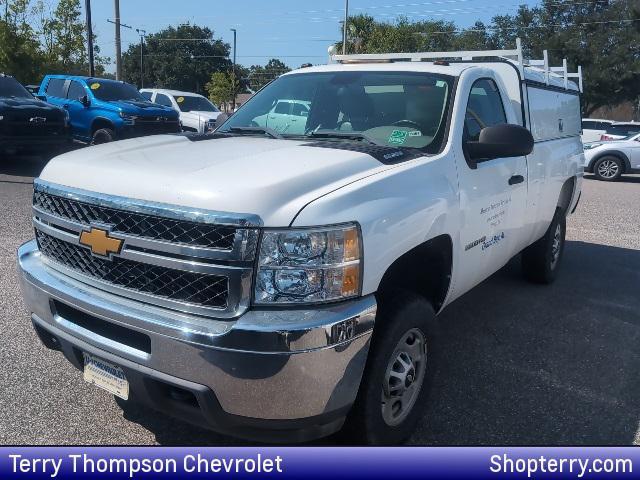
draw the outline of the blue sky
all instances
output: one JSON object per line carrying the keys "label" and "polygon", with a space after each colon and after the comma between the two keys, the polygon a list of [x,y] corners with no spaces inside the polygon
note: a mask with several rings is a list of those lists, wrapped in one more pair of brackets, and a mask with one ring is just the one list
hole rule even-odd
{"label": "blue sky", "polygon": [[[238,30],[238,63],[248,66],[255,64],[263,64],[271,58],[279,58],[293,68],[307,62],[316,63],[325,63],[327,47],[333,42],[339,40],[340,22],[344,14],[344,0],[169,0],[121,0],[121,22],[151,33],[170,25],[174,26],[188,22],[209,27],[214,30],[216,37],[222,37],[226,42],[232,43],[231,27]],[[401,14],[415,20],[438,19],[454,21],[462,27],[468,26],[478,19],[488,22],[495,14],[514,13],[519,4],[537,4],[538,0],[350,0],[350,14],[367,13],[381,20],[392,20]],[[98,43],[106,56],[115,57],[114,27],[106,21],[114,18],[113,0],[92,0],[93,21],[98,35]],[[139,43],[136,31],[122,28],[123,52],[132,43]]]}

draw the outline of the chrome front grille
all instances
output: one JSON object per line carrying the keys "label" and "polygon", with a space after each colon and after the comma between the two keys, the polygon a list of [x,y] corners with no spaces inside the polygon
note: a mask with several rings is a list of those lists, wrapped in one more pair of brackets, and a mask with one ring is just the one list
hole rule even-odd
{"label": "chrome front grille", "polygon": [[[75,279],[109,292],[148,303],[185,312],[219,318],[232,318],[242,314],[249,306],[250,292],[260,219],[251,215],[236,215],[140,201],[94,193],[51,184],[36,179],[34,186],[33,221],[39,248],[44,259],[50,266]],[[104,229],[110,237],[123,241],[119,253],[106,257],[92,253],[91,248],[80,243],[80,235],[92,228]]]}
{"label": "chrome front grille", "polygon": [[34,207],[40,210],[72,221],[89,225],[97,223],[111,225],[111,231],[180,244],[198,246],[215,249],[232,250],[237,228],[229,226],[204,224],[190,221],[184,221],[110,208],[61,197],[35,190],[33,201]]}

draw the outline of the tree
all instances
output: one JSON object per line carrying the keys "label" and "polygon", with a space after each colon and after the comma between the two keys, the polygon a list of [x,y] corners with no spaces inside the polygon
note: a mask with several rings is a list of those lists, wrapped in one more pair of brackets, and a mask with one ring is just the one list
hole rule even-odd
{"label": "tree", "polygon": [[249,68],[248,75],[248,85],[252,90],[256,91],[276,78],[292,70],[284,64],[280,59],[270,59],[265,66],[253,65]]}
{"label": "tree", "polygon": [[[184,90],[200,93],[205,93],[205,86],[214,72],[226,71],[232,66],[229,58],[230,46],[219,39],[214,39],[214,32],[208,28],[188,24],[175,27],[169,27],[157,33],[146,36],[144,51],[144,80],[145,86],[153,86],[157,88],[167,88]],[[123,72],[125,80],[135,84],[140,84],[140,43],[131,45],[123,55]]]}
{"label": "tree", "polygon": [[[583,113],[587,116],[600,106],[614,106],[626,101],[640,104],[640,2],[633,0],[595,0],[580,2],[560,2],[556,0],[545,0],[537,7],[520,6],[515,15],[496,15],[488,26],[478,21],[471,28],[460,30],[451,22],[430,20],[413,22],[402,16],[394,22],[381,22],[368,15],[350,16],[348,24],[348,52],[353,53],[366,53],[502,49],[513,49],[517,38],[522,38],[525,58],[542,58],[543,50],[548,50],[552,64],[559,65],[566,57],[571,70],[582,64],[584,76]],[[343,45],[337,43],[339,52]]]}
{"label": "tree", "polygon": [[210,100],[221,108],[223,108],[231,102],[235,96],[233,74],[230,72],[216,72],[211,75],[211,79],[206,85],[206,89],[208,93]]}

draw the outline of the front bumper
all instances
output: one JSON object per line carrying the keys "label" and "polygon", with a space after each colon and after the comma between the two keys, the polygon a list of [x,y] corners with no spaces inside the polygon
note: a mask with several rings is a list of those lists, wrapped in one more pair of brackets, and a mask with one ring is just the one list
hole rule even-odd
{"label": "front bumper", "polygon": [[194,317],[145,304],[98,290],[64,275],[49,266],[41,256],[34,240],[18,249],[18,264],[24,297],[37,332],[47,347],[61,349],[69,361],[79,368],[83,367],[82,352],[90,353],[122,367],[130,383],[131,398],[176,417],[232,435],[261,440],[303,441],[331,434],[340,428],[356,396],[366,361],[376,310],[375,297],[369,296],[354,301],[303,310],[253,310],[234,320],[224,321]]}
{"label": "front bumper", "polygon": [[6,136],[0,134],[0,151],[20,150],[41,151],[53,148],[64,147],[71,144],[72,139],[70,134],[51,135],[41,136]]}

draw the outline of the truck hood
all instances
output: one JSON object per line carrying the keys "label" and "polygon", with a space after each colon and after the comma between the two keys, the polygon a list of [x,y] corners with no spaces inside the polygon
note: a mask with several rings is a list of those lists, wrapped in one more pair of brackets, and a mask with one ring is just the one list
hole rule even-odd
{"label": "truck hood", "polygon": [[349,183],[389,168],[366,153],[309,146],[304,141],[280,140],[258,137],[229,137],[195,141],[184,136],[164,135],[155,137],[139,138],[92,147],[65,154],[50,161],[41,174],[41,179],[53,183],[100,193],[202,209],[241,214],[254,214],[260,216],[265,226],[277,227],[289,225],[300,210],[314,200]]}
{"label": "truck hood", "polygon": [[178,114],[174,109],[146,101],[126,100],[120,100],[118,101],[109,102],[125,113],[135,115],[154,116],[154,115],[177,118]]}
{"label": "truck hood", "polygon": [[63,110],[50,104],[34,98],[16,98],[0,97],[0,113],[11,113],[20,117],[39,116],[49,119],[58,119],[64,116]]}

